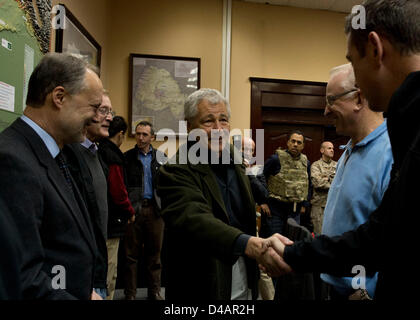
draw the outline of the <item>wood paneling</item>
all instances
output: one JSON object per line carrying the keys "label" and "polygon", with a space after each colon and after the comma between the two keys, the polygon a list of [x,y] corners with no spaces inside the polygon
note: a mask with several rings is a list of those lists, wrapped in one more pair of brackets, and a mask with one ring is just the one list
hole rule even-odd
{"label": "wood paneling", "polygon": [[290,131],[295,130],[299,130],[303,132],[305,136],[305,147],[303,152],[312,163],[320,158],[320,145],[323,141],[328,140],[334,143],[335,149],[335,153],[334,160],[338,159],[342,152],[338,147],[347,142],[348,138],[336,135],[333,119],[324,116],[326,83],[322,82],[316,82],[272,79],[260,78],[250,78],[251,84],[251,128],[255,137],[255,129],[264,129],[264,155],[266,160],[279,147],[286,148],[287,138]]}

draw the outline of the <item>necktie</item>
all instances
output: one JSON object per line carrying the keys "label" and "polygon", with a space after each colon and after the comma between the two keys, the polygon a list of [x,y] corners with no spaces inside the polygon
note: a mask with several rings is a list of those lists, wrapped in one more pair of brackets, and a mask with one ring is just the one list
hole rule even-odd
{"label": "necktie", "polygon": [[71,192],[73,193],[73,185],[71,179],[71,175],[66,162],[62,153],[60,152],[56,157],[55,159],[65,179],[67,183],[67,185]]}
{"label": "necktie", "polygon": [[96,153],[98,149],[97,145],[94,143],[93,143],[89,146],[89,150],[94,154],[96,154]]}

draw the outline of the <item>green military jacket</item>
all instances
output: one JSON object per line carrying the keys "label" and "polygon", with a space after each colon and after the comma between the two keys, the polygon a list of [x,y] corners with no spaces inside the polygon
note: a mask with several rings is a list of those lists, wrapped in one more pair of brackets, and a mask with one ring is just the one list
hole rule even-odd
{"label": "green military jacket", "polygon": [[[255,236],[256,230],[256,222],[255,205],[248,177],[244,174],[245,168],[243,164],[234,165],[238,178],[246,211],[247,230],[240,230],[229,225],[229,219],[218,183],[209,165],[205,164],[191,164],[188,160],[187,164],[167,164],[161,167],[158,179],[157,188],[158,194],[161,199],[162,213],[166,228],[165,239],[168,254],[166,267],[168,275],[165,290],[167,299],[190,300],[229,300],[231,295],[231,282],[232,266],[238,258],[233,253],[234,243],[240,234],[245,233]],[[248,285],[256,296],[257,292],[258,270],[256,262],[245,257],[248,277]],[[179,153],[175,156],[179,159]]]}

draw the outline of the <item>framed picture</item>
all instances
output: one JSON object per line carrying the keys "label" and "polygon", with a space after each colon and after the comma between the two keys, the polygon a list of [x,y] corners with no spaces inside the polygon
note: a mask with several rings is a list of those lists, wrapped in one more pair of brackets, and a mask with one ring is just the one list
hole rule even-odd
{"label": "framed picture", "polygon": [[180,121],[184,120],[184,103],[186,98],[193,92],[200,88],[200,58],[194,58],[152,55],[130,54],[130,108],[129,112],[130,132],[131,137],[135,134],[135,127],[141,121],[146,120],[153,124],[155,131],[159,137],[165,136],[184,135],[186,130],[182,129]]}
{"label": "framed picture", "polygon": [[92,65],[96,66],[98,68],[98,72],[100,73],[101,55],[101,47],[87,30],[82,25],[64,4],[60,4],[60,10],[64,10],[64,19],[63,28],[56,28],[56,34],[55,51],[58,52],[69,53],[83,59]]}

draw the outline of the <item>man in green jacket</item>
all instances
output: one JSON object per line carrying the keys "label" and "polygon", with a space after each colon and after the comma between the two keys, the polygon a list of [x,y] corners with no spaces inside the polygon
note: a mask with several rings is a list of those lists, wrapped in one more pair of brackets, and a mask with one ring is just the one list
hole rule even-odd
{"label": "man in green jacket", "polygon": [[230,109],[227,100],[215,89],[201,89],[188,96],[184,108],[190,141],[180,147],[175,158],[161,168],[157,187],[162,205],[162,213],[167,229],[165,237],[168,255],[167,260],[168,277],[166,287],[166,300],[237,300],[256,299],[258,294],[257,287],[259,275],[256,261],[264,264],[273,258],[266,254],[266,261],[259,260],[273,240],[256,238],[256,216],[255,205],[250,186],[241,157],[236,154],[229,142],[229,129]]}

